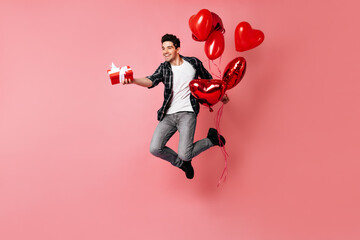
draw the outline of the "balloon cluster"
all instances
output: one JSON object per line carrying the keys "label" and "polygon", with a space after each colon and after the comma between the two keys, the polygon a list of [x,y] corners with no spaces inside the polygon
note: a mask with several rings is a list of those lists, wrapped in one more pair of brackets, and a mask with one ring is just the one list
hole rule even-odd
{"label": "balloon cluster", "polygon": [[205,41],[205,53],[210,60],[213,60],[219,57],[223,54],[225,45],[224,35],[225,31],[221,18],[216,14],[206,9],[201,9],[197,14],[190,17],[189,21],[189,25],[192,32],[192,38],[196,41]]}
{"label": "balloon cluster", "polygon": [[[221,80],[195,79],[190,82],[190,90],[194,97],[202,104],[209,107],[212,112],[211,106],[215,104],[222,99],[226,91],[236,86],[242,79],[246,70],[246,60],[242,57],[237,57],[228,63],[225,69]],[[205,53],[209,60],[213,60],[219,57],[223,54],[225,45],[224,36],[225,30],[221,18],[216,14],[206,9],[202,9],[196,14],[190,17],[189,22],[189,26],[192,32],[192,38],[197,41],[206,41],[204,49]],[[252,28],[248,22],[240,22],[235,29],[235,47],[237,51],[241,52],[249,50],[258,46],[263,42],[264,38],[263,32]]]}
{"label": "balloon cluster", "polygon": [[192,80],[189,84],[191,93],[194,97],[198,99],[199,103],[209,107],[212,112],[212,106],[222,99],[226,91],[236,86],[242,79],[245,73],[246,69],[246,62],[243,57],[239,57],[232,60],[226,67],[223,75],[222,80],[208,79],[196,79]]}

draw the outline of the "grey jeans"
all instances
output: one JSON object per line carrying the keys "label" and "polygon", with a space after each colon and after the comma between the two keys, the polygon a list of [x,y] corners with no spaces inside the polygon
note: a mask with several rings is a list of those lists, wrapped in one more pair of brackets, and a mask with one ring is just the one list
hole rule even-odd
{"label": "grey jeans", "polygon": [[[156,128],[151,141],[150,147],[150,151],[152,154],[169,162],[173,165],[179,167],[181,166],[183,161],[190,161],[194,157],[211,147],[214,146],[209,138],[205,138],[194,143],[194,136],[196,124],[196,116],[194,112],[176,112],[178,113],[169,114],[165,116],[163,120],[159,122],[158,126]],[[178,153],[177,153],[165,145],[174,134],[177,131],[179,131],[179,138]]]}

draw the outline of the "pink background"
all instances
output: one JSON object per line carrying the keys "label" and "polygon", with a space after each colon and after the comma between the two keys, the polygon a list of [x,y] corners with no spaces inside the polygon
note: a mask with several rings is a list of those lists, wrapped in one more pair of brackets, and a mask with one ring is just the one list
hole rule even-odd
{"label": "pink background", "polygon": [[[1,0],[0,14],[0,238],[5,240],[102,239],[241,239],[252,240],[341,239],[354,240],[360,238],[359,142],[360,118],[359,18],[357,1],[315,1],[305,0],[283,1],[234,1],[178,1],[99,1],[19,1]],[[195,178],[189,182],[180,170],[151,155],[148,150],[152,134],[157,124],[156,113],[162,102],[162,86],[150,90],[136,86],[110,85],[106,72],[112,61],[119,65],[132,65],[136,78],[151,74],[162,61],[160,38],[164,33],[172,33],[181,38],[182,55],[198,57],[208,66],[202,43],[192,41],[188,23],[189,17],[205,7],[222,17],[226,29],[225,48],[219,69],[235,57],[244,56],[249,66],[243,81],[228,93],[231,100],[224,108],[221,129],[227,140],[227,150],[230,155],[228,180],[222,187],[216,188],[224,163],[220,148],[213,148],[194,159]],[[243,53],[235,52],[234,29],[240,21],[247,21],[255,28],[264,31],[265,41],[257,48]],[[202,107],[195,138],[204,138],[209,127],[214,127],[215,114]],[[176,149],[176,136],[169,144]]]}

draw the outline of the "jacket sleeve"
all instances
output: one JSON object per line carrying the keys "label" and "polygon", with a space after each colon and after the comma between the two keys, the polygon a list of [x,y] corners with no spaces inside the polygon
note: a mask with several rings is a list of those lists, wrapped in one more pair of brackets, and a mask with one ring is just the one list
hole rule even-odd
{"label": "jacket sleeve", "polygon": [[163,68],[162,64],[161,64],[152,75],[145,77],[151,80],[152,82],[152,86],[148,87],[149,89],[154,87],[158,85],[161,82],[163,82]]}

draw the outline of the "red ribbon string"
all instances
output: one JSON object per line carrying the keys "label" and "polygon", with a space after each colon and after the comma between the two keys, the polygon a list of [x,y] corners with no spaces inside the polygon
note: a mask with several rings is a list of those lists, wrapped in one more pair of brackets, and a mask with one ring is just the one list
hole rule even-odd
{"label": "red ribbon string", "polygon": [[[215,76],[216,79],[222,80],[222,73],[219,67],[221,63],[222,56],[220,56],[218,65],[213,61],[215,60],[210,60],[209,58],[209,70],[212,76]],[[211,67],[210,61],[213,65],[215,65],[217,72],[218,70],[218,75],[212,72]]]}
{"label": "red ribbon string", "polygon": [[[226,149],[224,145],[222,148],[221,146],[221,150],[223,154],[225,162],[225,165],[220,178],[218,182],[217,186],[218,188],[220,184],[225,182],[228,172],[227,170],[228,160],[229,155],[228,154],[226,151]],[[219,142],[223,143],[222,142],[220,138],[221,133],[220,128],[220,123],[223,111],[224,103],[223,103],[221,107],[219,109],[217,113],[216,122],[216,128],[218,132],[218,136]]]}
{"label": "red ribbon string", "polygon": [[[218,188],[222,182],[223,184],[226,180],[226,179],[228,172],[227,168],[228,162],[228,158],[229,156],[226,150],[225,146],[221,147],[221,149],[222,152],[224,157],[225,165],[217,185]],[[220,123],[223,111],[224,103],[223,103],[221,107],[219,109],[217,113],[216,120],[216,128],[218,132],[218,137],[220,143],[221,141],[220,137],[221,133],[220,128]],[[218,66],[212,59],[211,61],[213,65],[215,65],[216,68],[219,74],[219,75],[214,74],[211,70],[211,66],[210,61],[209,59],[209,70],[212,75],[221,80],[222,80],[222,75],[219,65],[220,67],[222,56],[220,56],[219,62]],[[209,109],[211,113],[213,110],[210,106]]]}
{"label": "red ribbon string", "polygon": [[217,65],[214,61],[213,59],[212,62],[215,66],[216,67],[219,74],[220,75],[212,74],[216,76],[216,78],[222,80],[221,74],[222,76],[221,71],[219,67],[221,63],[222,56],[220,56],[219,60],[219,64]]}
{"label": "red ribbon string", "polygon": [[209,70],[211,73],[211,69],[210,60],[208,61],[209,65]]}

